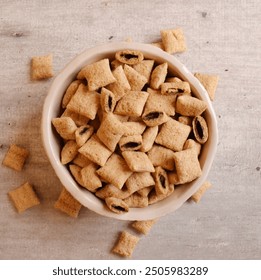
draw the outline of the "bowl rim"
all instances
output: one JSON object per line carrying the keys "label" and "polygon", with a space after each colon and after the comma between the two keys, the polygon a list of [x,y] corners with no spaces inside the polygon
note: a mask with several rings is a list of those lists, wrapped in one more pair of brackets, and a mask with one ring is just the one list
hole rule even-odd
{"label": "bowl rim", "polygon": [[[43,107],[41,123],[41,135],[44,148],[48,158],[55,172],[62,184],[81,204],[100,215],[121,220],[147,220],[161,217],[176,210],[196,192],[206,179],[212,164],[217,150],[218,136],[217,119],[210,99],[205,89],[195,76],[175,57],[169,54],[157,47],[149,44],[131,42],[113,42],[104,44],[87,49],[78,55],[63,68],[53,81],[45,99]],[[59,93],[59,88],[66,83],[71,76],[70,83],[77,72],[85,65],[83,62],[94,57],[105,58],[107,53],[114,53],[122,49],[139,50],[143,52],[145,57],[149,54],[158,57],[163,61],[167,61],[170,66],[179,70],[183,79],[187,80],[200,97],[207,103],[207,108],[211,121],[211,141],[210,146],[211,152],[206,158],[202,171],[202,175],[193,182],[193,188],[190,187],[185,193],[180,195],[175,203],[169,203],[168,207],[162,203],[158,209],[149,209],[151,206],[143,208],[132,208],[129,212],[122,214],[117,214],[107,209],[102,203],[99,205],[95,204],[88,194],[90,194],[94,197],[89,191],[79,187],[67,170],[67,174],[60,160],[60,155],[55,158],[55,149],[52,140],[54,136],[51,120],[53,117],[51,109],[54,107],[56,95]],[[93,61],[98,61],[98,58]],[[164,200],[165,201],[170,197]]]}

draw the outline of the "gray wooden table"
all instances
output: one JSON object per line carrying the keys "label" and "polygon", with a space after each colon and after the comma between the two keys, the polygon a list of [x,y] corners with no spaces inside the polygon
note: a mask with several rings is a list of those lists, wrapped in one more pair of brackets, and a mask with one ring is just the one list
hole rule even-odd
{"label": "gray wooden table", "polygon": [[[19,173],[4,167],[0,167],[0,259],[118,259],[119,257],[110,253],[120,231],[126,229],[133,232],[128,223],[100,216],[86,209],[82,209],[78,219],[71,218],[53,208],[62,187],[46,157],[42,145],[40,133],[40,122],[43,102],[52,81],[31,82],[29,73],[31,56],[54,53],[54,70],[56,74],[77,54],[90,47],[111,41],[122,41],[129,37],[138,42],[150,43],[160,39],[159,30],[168,28],[183,27],[188,47],[188,52],[175,56],[193,72],[202,72],[218,74],[220,78],[214,105],[218,119],[219,135],[218,151],[208,179],[212,182],[213,186],[198,205],[187,203],[177,211],[160,219],[148,236],[142,237],[133,255],[133,259],[261,259],[261,133],[260,52],[261,42],[260,37],[261,5],[259,0],[245,1],[230,0],[216,1],[199,0],[189,1],[132,1],[108,0],[100,1],[90,0],[68,1],[60,0],[54,1],[0,0],[0,99],[0,160],[2,160],[11,142],[24,146],[30,150],[31,154],[23,171]],[[7,192],[28,180],[34,185],[42,204],[18,215],[7,197]]]}

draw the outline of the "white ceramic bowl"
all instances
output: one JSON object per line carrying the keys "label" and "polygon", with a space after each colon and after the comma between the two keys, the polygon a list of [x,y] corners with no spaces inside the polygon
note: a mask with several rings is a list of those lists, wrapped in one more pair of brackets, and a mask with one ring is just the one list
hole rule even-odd
{"label": "white ceramic bowl", "polygon": [[[217,122],[213,108],[207,93],[203,87],[190,71],[173,56],[152,45],[146,44],[121,42],[123,43],[111,43],[95,47],[87,50],[74,58],[57,76],[54,80],[45,101],[42,116],[42,137],[45,150],[53,168],[64,187],[82,204],[91,210],[104,216],[111,217],[123,220],[145,220],[159,217],[174,211],[180,207],[192,194],[196,192],[201,185],[206,179],[212,164],[216,150],[218,137]],[[63,94],[70,83],[75,79],[76,75],[83,66],[97,61],[103,58],[113,58],[116,51],[123,49],[133,49],[142,51],[144,55],[148,59],[153,59],[159,63],[167,61],[170,70],[183,80],[189,82],[195,96],[205,101],[208,107],[204,115],[207,121],[209,129],[209,138],[201,152],[200,158],[200,162],[202,170],[202,176],[190,183],[176,189],[171,196],[157,203],[144,208],[131,208],[128,213],[118,215],[108,210],[102,201],[93,194],[83,188],[79,187],[69,172],[67,167],[61,164],[60,159],[61,143],[53,129],[51,119],[59,116]]]}

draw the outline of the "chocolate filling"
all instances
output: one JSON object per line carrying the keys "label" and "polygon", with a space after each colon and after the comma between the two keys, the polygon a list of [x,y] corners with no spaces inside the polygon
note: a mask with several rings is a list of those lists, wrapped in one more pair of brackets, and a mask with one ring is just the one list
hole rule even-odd
{"label": "chocolate filling", "polygon": [[117,210],[122,212],[126,212],[126,209],[125,208],[118,205],[112,205],[113,208]]}
{"label": "chocolate filling", "polygon": [[164,176],[162,175],[159,176],[160,182],[163,188],[166,188],[166,180]]}
{"label": "chocolate filling", "polygon": [[204,134],[203,128],[202,127],[200,121],[196,120],[196,127],[197,133],[201,140],[203,138]]}
{"label": "chocolate filling", "polygon": [[150,120],[159,118],[162,114],[161,112],[152,112],[148,114],[143,118],[146,120]]}
{"label": "chocolate filling", "polygon": [[112,107],[111,109],[112,106],[112,98],[109,94],[108,99],[108,106],[111,111]]}
{"label": "chocolate filling", "polygon": [[139,146],[140,145],[142,144],[139,142],[129,142],[123,145],[124,148],[135,148]]}
{"label": "chocolate filling", "polygon": [[79,135],[83,135],[86,131],[88,131],[89,128],[88,127],[84,127],[79,133]]}
{"label": "chocolate filling", "polygon": [[125,53],[121,54],[121,57],[125,58],[127,60],[134,59],[138,59],[138,55],[130,54],[123,54]]}

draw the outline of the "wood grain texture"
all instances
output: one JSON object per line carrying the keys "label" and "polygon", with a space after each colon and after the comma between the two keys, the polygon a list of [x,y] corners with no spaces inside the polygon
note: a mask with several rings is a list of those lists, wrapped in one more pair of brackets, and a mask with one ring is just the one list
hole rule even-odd
{"label": "wood grain texture", "polygon": [[[131,36],[134,41],[148,43],[160,40],[159,30],[166,28],[183,27],[189,49],[186,53],[175,55],[193,72],[215,73],[221,76],[214,103],[215,110],[218,118],[219,134],[218,151],[208,179],[212,182],[213,188],[209,189],[198,205],[187,203],[177,211],[162,218],[153,228],[148,236],[141,238],[133,255],[133,259],[261,259],[261,154],[260,37],[261,3],[257,0],[197,1],[137,1],[104,0],[54,1],[0,0],[0,44],[1,48],[0,87],[0,160],[2,161],[10,143],[15,143],[29,149],[31,153],[23,172],[19,173],[4,167],[0,167],[0,259],[118,259],[119,257],[110,253],[120,231],[126,229],[133,232],[128,223],[102,217],[86,209],[82,209],[78,219],[73,219],[54,209],[53,205],[62,187],[47,159],[41,143],[40,126],[42,106],[52,80],[32,82],[29,73],[31,56],[54,53],[54,70],[56,74],[77,54],[90,47],[110,41],[122,41]],[[43,204],[18,215],[8,199],[7,192],[27,181],[32,182]]]}

